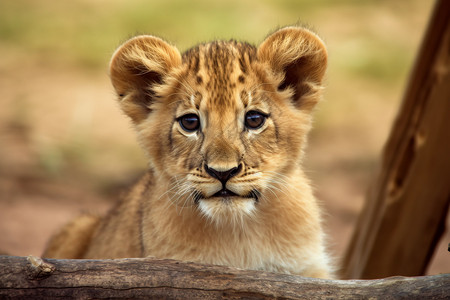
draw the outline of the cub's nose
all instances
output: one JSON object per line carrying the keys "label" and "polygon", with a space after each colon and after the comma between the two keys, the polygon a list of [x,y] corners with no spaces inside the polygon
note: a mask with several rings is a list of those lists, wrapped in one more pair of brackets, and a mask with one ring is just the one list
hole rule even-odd
{"label": "cub's nose", "polygon": [[217,171],[216,169],[208,167],[206,164],[204,166],[205,170],[208,174],[214,178],[218,179],[223,185],[225,185],[227,181],[238,174],[242,169],[242,164],[239,164],[239,166],[233,168],[225,171]]}

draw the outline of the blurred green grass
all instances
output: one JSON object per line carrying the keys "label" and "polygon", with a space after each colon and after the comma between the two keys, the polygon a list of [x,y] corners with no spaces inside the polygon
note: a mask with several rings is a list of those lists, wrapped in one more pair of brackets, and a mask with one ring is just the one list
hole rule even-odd
{"label": "blurred green grass", "polygon": [[197,43],[218,38],[247,40],[254,43],[261,41],[265,35],[276,27],[299,22],[308,23],[322,31],[321,23],[327,23],[333,18],[337,24],[327,26],[338,26],[354,24],[354,28],[348,34],[353,35],[359,55],[355,56],[352,51],[348,52],[352,59],[348,59],[347,55],[341,56],[339,67],[356,74],[391,81],[397,77],[405,67],[411,54],[403,48],[411,46],[393,37],[390,31],[377,32],[376,26],[364,17],[385,10],[397,9],[396,14],[401,18],[419,6],[428,7],[419,1],[398,1],[356,0],[334,1],[330,0],[302,1],[288,0],[240,1],[236,0],[220,1],[201,0],[187,1],[177,0],[155,1],[134,0],[128,1],[86,1],[17,0],[0,2],[0,42],[28,51],[36,52],[45,57],[61,57],[75,64],[91,68],[104,68],[112,51],[120,42],[134,34],[148,33],[162,36],[176,44],[183,50]]}

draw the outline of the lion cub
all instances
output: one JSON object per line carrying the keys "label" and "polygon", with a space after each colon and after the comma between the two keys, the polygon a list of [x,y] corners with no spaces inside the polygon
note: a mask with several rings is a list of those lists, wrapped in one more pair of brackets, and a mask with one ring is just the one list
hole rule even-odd
{"label": "lion cub", "polygon": [[327,52],[323,43],[317,35],[306,29],[297,27],[285,27],[268,36],[259,47],[235,41],[219,41],[199,45],[182,54],[173,46],[155,36],[138,36],[121,45],[113,55],[110,65],[111,81],[118,95],[121,109],[130,117],[136,129],[139,142],[149,158],[150,166],[148,172],[125,199],[103,218],[89,215],[82,216],[68,225],[48,243],[44,256],[56,258],[117,258],[150,256],[229,266],[245,269],[263,270],[326,278],[331,276],[329,258],[325,252],[320,210],[301,165],[307,134],[311,127],[311,113],[319,98],[327,62]]}

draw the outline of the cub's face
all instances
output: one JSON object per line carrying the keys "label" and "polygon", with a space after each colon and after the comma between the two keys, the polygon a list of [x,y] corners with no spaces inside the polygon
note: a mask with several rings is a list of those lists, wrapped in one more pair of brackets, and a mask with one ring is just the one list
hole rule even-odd
{"label": "cub's face", "polygon": [[118,49],[111,62],[111,75],[114,86],[119,95],[122,109],[131,117],[137,128],[140,143],[148,154],[156,175],[167,183],[167,196],[172,203],[179,206],[195,206],[206,216],[216,223],[242,220],[245,216],[253,215],[259,202],[269,202],[287,187],[287,177],[299,167],[306,135],[310,127],[310,111],[318,100],[321,82],[326,65],[326,51],[321,41],[309,31],[299,28],[285,28],[270,35],[258,49],[245,43],[229,42],[216,42],[198,46],[181,55],[174,47],[155,37],[143,36],[132,39]]}

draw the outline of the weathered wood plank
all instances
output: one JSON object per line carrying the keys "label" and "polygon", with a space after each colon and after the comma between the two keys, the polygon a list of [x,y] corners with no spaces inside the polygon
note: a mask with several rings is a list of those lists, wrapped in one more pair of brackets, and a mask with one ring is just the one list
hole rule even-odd
{"label": "weathered wood plank", "polygon": [[446,216],[450,201],[450,35],[450,1],[441,0],[437,2],[401,107],[385,148],[378,176],[368,195],[366,204],[361,215],[344,261],[345,278],[379,278],[396,275],[414,276],[423,275],[444,229]]}
{"label": "weathered wood plank", "polygon": [[149,258],[106,260],[58,260],[50,259],[42,261],[38,258],[31,258],[7,256],[0,256],[0,298],[30,299],[41,298],[118,298],[199,299],[237,298],[256,299],[324,299],[328,298],[339,299],[369,298],[374,299],[446,299],[450,293],[450,274],[415,278],[395,277],[378,280],[347,280],[326,280],[307,278],[297,276],[256,271],[240,270],[226,267],[205,265],[169,260],[162,260]]}

